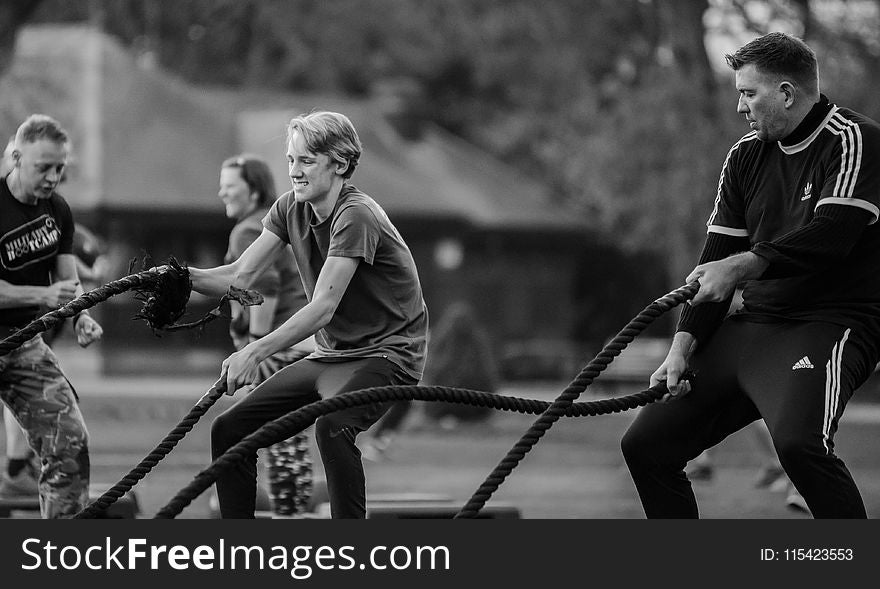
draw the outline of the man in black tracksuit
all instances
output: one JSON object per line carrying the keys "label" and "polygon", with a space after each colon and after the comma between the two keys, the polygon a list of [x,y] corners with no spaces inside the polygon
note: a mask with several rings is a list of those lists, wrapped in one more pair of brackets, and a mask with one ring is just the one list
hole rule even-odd
{"label": "man in black tracksuit", "polygon": [[[687,461],[757,419],[764,418],[783,467],[815,517],[866,518],[864,503],[847,467],[834,453],[834,436],[847,401],[877,365],[880,336],[880,228],[876,223],[880,209],[880,125],[861,114],[833,105],[820,91],[815,53],[799,39],[775,32],[751,41],[726,59],[736,75],[739,109],[752,129],[732,147],[725,159],[701,259],[686,281],[699,280],[701,289],[683,312],[667,358],[650,379],[652,384],[665,380],[671,391],[665,401],[644,408],[622,439],[622,450],[648,517],[698,517],[695,496],[683,469]],[[743,309],[724,320],[734,288],[744,282]],[[687,367],[698,372],[694,386],[679,379]]]}

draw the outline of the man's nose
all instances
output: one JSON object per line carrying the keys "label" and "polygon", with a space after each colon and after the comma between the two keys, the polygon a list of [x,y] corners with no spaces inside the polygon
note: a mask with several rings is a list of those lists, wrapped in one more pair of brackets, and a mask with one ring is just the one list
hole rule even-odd
{"label": "man's nose", "polygon": [[747,113],[749,109],[748,108],[745,102],[741,96],[738,100],[737,105],[737,112],[743,114]]}

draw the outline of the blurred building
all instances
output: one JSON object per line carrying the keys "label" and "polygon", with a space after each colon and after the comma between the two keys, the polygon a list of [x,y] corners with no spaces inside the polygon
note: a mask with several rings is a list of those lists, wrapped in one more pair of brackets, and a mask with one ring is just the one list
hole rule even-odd
{"label": "blurred building", "polygon": [[[220,163],[231,154],[244,151],[260,154],[271,163],[279,191],[289,189],[285,153],[286,122],[294,115],[321,107],[347,113],[359,130],[366,152],[352,182],[382,204],[409,244],[417,262],[431,316],[436,319],[452,301],[463,299],[476,306],[500,355],[528,341],[565,352],[575,313],[573,279],[577,262],[583,251],[585,227],[571,214],[551,204],[547,189],[464,141],[437,128],[427,128],[415,139],[405,138],[388,120],[382,102],[296,94],[284,95],[194,87],[137,60],[114,39],[85,26],[46,26],[24,28],[19,37],[15,61],[2,88],[15,89],[17,96],[3,96],[5,114],[20,119],[34,111],[56,116],[74,137],[74,159],[63,191],[78,219],[101,234],[110,243],[116,278],[129,273],[129,262],[148,253],[158,263],[170,255],[197,267],[221,263],[230,224],[216,195]],[[168,357],[192,370],[216,371],[220,356],[230,350],[225,325],[209,324],[200,338],[187,332],[154,337],[146,326],[130,321],[139,304],[124,294],[100,305],[96,311],[105,327],[104,370],[113,371],[170,368]],[[212,302],[194,295],[189,318],[208,310]]]}

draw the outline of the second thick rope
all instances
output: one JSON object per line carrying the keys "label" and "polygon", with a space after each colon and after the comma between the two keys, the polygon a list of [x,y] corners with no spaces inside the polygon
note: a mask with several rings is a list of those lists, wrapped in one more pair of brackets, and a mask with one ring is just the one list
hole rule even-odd
{"label": "second thick rope", "polygon": [[199,420],[225,393],[225,379],[220,379],[211,388],[167,436],[135,467],[125,476],[98,498],[73,516],[76,519],[100,518],[106,510],[121,497],[130,490],[154,468],[177,444],[195,425]]}
{"label": "second thick rope", "polygon": [[683,286],[654,301],[640,313],[622,330],[603,349],[581,372],[528,430],[501,461],[455,517],[460,518],[475,517],[488,500],[530,450],[560,417],[564,415],[573,402],[632,340],[659,316],[678,305],[694,297],[699,289],[699,284],[695,282]]}
{"label": "second thick rope", "polygon": [[[312,403],[268,423],[236,444],[195,477],[192,482],[176,494],[154,517],[161,519],[173,518],[216,481],[220,473],[258,450],[283,440],[311,425],[319,417],[337,411],[353,407],[385,402],[410,400],[451,402],[538,415],[551,407],[550,402],[513,397],[478,391],[437,386],[430,387],[410,385],[398,385],[372,388],[347,393]],[[668,392],[663,382],[647,390],[616,398],[571,404],[563,410],[563,415],[574,417],[598,415],[624,411],[656,401]]]}
{"label": "second thick rope", "polygon": [[78,313],[123,292],[142,287],[156,282],[162,270],[146,270],[116,280],[94,289],[83,294],[59,308],[32,321],[24,327],[0,342],[0,356],[5,356],[19,347],[24,343],[40,333],[49,330],[58,323],[74,316]]}

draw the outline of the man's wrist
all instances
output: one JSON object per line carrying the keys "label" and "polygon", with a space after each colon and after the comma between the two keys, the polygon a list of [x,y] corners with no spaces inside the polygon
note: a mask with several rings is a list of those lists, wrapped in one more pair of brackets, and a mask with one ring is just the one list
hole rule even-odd
{"label": "man's wrist", "polygon": [[734,255],[732,258],[738,279],[737,282],[758,279],[764,272],[769,265],[769,262],[761,256],[751,251]]}
{"label": "man's wrist", "polygon": [[250,341],[246,347],[249,348],[250,353],[256,360],[258,364],[273,354],[276,351],[271,349],[267,346],[268,343],[264,337],[259,339],[252,339],[252,334],[249,334]]}
{"label": "man's wrist", "polygon": [[670,346],[669,355],[678,355],[688,360],[693,353],[697,345],[697,339],[695,335],[688,331],[677,331],[674,336],[672,343]]}

